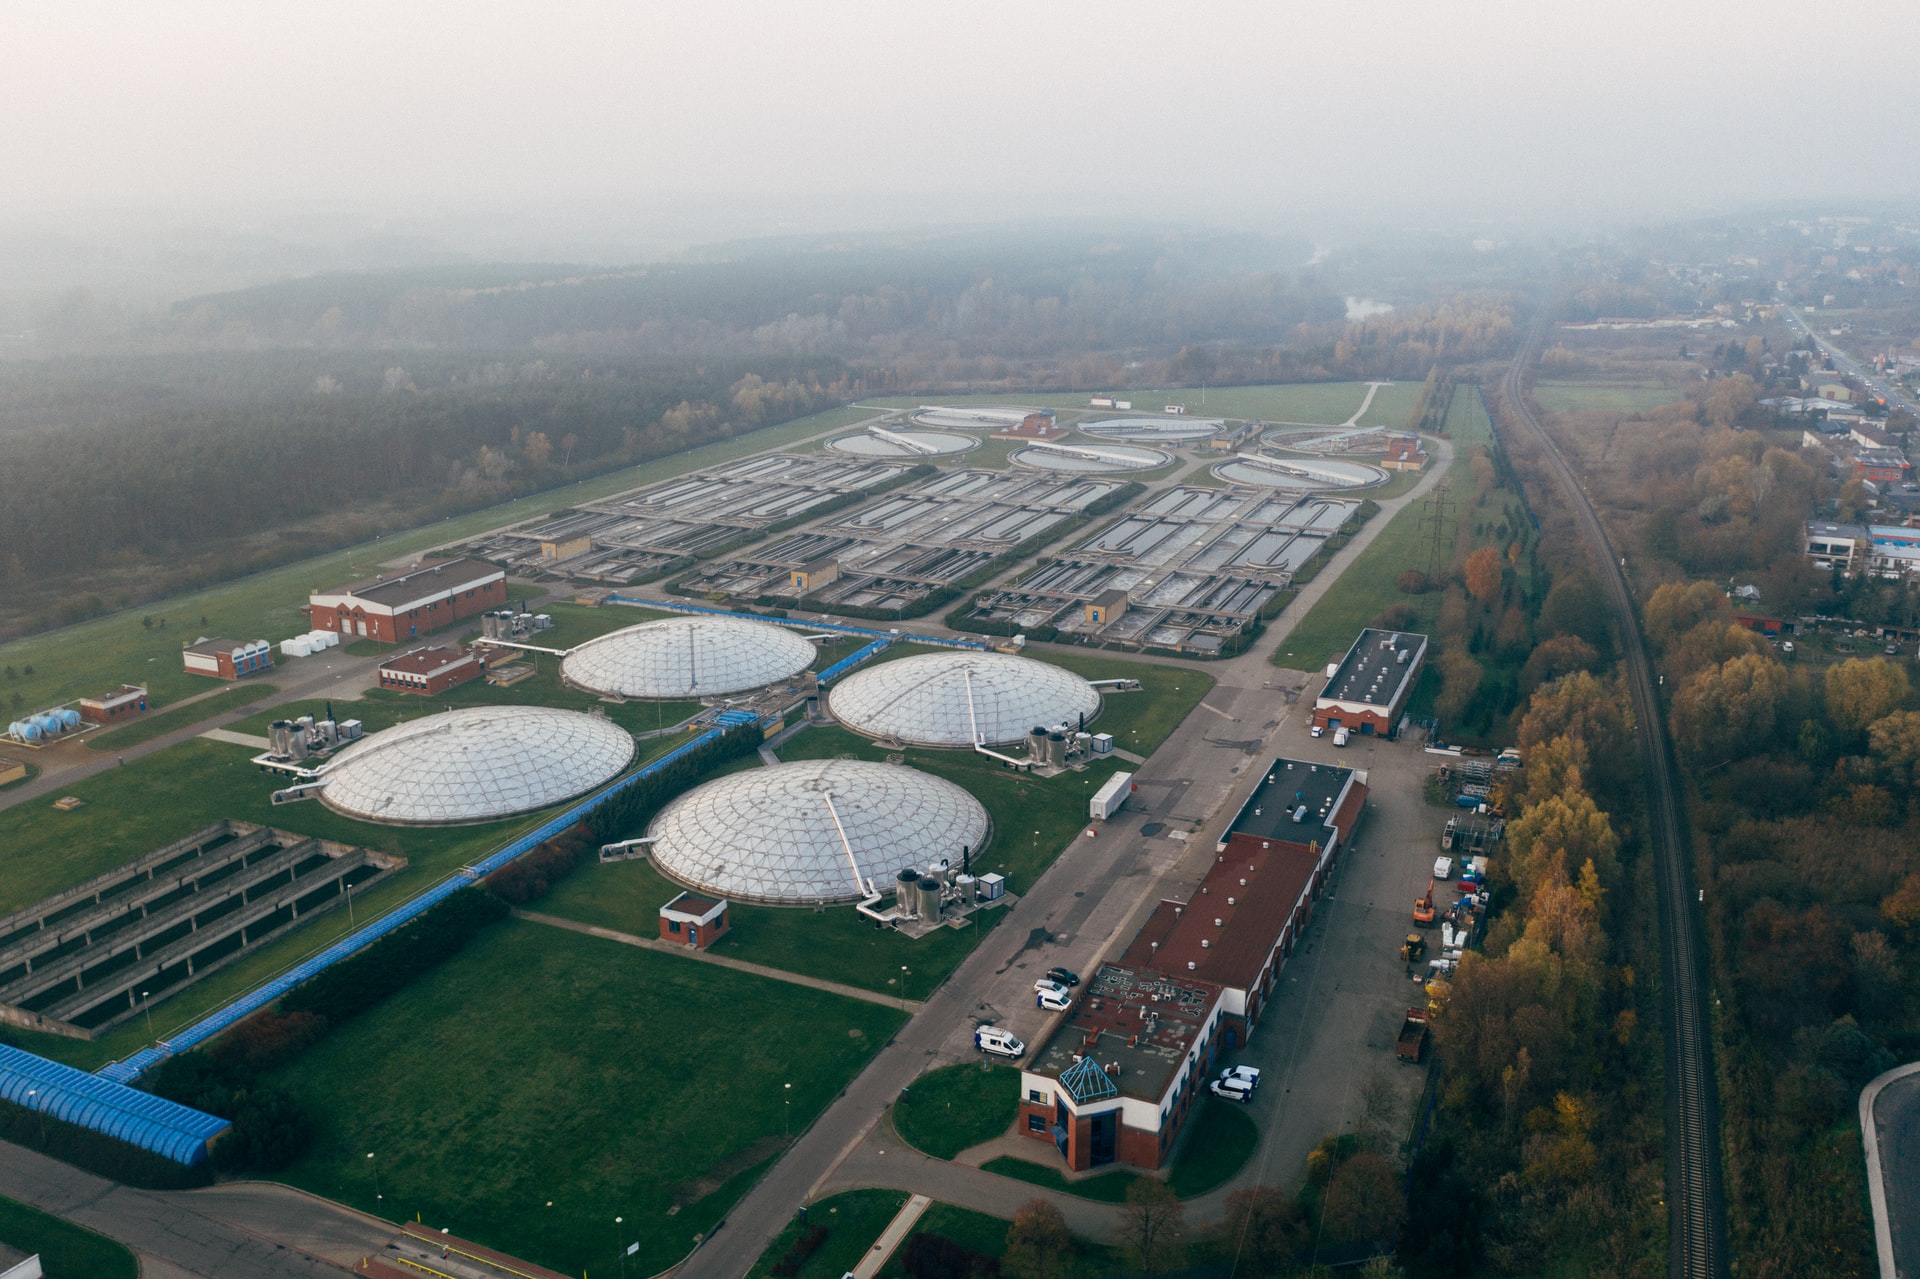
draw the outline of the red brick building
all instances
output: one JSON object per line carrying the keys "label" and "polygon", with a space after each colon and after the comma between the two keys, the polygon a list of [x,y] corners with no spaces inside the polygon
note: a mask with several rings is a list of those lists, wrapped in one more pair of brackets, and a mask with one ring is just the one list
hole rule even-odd
{"label": "red brick building", "polygon": [[264,639],[247,642],[236,641],[222,637],[201,640],[183,650],[183,660],[186,672],[230,681],[273,668],[271,646]]}
{"label": "red brick building", "polygon": [[123,684],[116,692],[100,698],[82,698],[78,703],[81,715],[91,722],[103,724],[112,723],[141,714],[148,709],[148,690],[144,687]]}
{"label": "red brick building", "polygon": [[486,662],[477,655],[454,648],[433,647],[412,649],[382,663],[378,671],[379,686],[392,691],[431,696],[483,676],[486,670]]}
{"label": "red brick building", "polygon": [[1426,635],[1370,629],[1363,630],[1315,700],[1312,723],[1329,731],[1343,727],[1362,735],[1392,736],[1418,682],[1427,649]]}
{"label": "red brick building", "polygon": [[1069,1167],[1079,1171],[1117,1162],[1151,1169],[1162,1166],[1221,1052],[1244,1044],[1260,1020],[1283,967],[1302,935],[1340,848],[1354,836],[1368,789],[1351,770],[1279,758],[1257,784],[1216,849],[1218,859],[1198,890],[1185,901],[1161,901],[1117,961],[1101,965],[1057,1030],[1022,1072],[1019,1130],[1035,1139],[1052,1141]]}
{"label": "red brick building", "polygon": [[1421,470],[1427,464],[1429,457],[1420,447],[1418,436],[1391,436],[1388,440],[1386,452],[1382,465],[1392,470]]}
{"label": "red brick building", "polygon": [[704,950],[709,948],[729,931],[728,901],[682,892],[659,909],[659,936],[663,940]]}
{"label": "red brick building", "polygon": [[381,577],[309,596],[308,612],[313,629],[333,631],[346,638],[370,638],[389,643],[400,643],[507,604],[505,571],[475,560],[463,559],[424,564],[400,574]]}

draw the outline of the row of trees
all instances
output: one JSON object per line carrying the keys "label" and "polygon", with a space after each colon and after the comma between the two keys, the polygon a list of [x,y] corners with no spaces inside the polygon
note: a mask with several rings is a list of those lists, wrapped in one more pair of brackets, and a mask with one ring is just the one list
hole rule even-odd
{"label": "row of trees", "polygon": [[1723,591],[1708,582],[1663,584],[1645,604],[1646,626],[1671,692],[1671,722],[1683,767],[1696,789],[1693,817],[1713,941],[1730,1222],[1735,1249],[1756,1276],[1873,1274],[1854,1098],[1867,1079],[1920,1050],[1914,1018],[1920,1007],[1920,807],[1914,789],[1920,754],[1920,703],[1903,664],[1881,657],[1789,666],[1759,637],[1734,623]]}

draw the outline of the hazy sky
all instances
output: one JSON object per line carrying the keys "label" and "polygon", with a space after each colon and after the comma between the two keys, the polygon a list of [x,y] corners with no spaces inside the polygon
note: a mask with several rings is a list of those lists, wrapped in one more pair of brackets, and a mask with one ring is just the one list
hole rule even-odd
{"label": "hazy sky", "polygon": [[1911,69],[1920,34],[1916,0],[1469,0],[1171,3],[659,0],[623,3],[195,2],[0,3],[0,214],[112,207],[195,209],[316,201],[380,216],[619,205],[795,207],[916,209],[925,218],[1186,210],[1224,221],[1375,210],[1664,212],[1807,194],[1912,196],[1920,141],[1920,91]]}

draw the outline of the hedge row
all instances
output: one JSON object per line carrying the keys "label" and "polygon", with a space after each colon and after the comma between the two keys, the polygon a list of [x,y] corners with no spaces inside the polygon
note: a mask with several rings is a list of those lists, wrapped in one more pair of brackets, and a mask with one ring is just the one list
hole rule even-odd
{"label": "hedge row", "polygon": [[675,759],[650,776],[636,781],[603,803],[582,823],[593,841],[603,844],[620,838],[623,831],[644,829],[661,807],[700,780],[705,773],[735,759],[755,753],[765,738],[757,723],[729,728],[721,737]]}
{"label": "hedge row", "polygon": [[544,897],[554,885],[578,867],[594,848],[594,840],[584,823],[579,823],[488,875],[483,882],[487,889],[512,906],[525,906]]}
{"label": "hedge row", "polygon": [[421,915],[298,986],[280,1001],[281,1013],[318,1013],[330,1026],[348,1020],[454,956],[486,927],[507,917],[511,910],[506,902],[488,891],[457,891]]}

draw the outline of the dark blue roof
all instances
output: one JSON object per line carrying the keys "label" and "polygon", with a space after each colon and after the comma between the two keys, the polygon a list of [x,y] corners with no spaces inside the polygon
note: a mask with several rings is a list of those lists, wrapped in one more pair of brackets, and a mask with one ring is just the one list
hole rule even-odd
{"label": "dark blue roof", "polygon": [[0,1099],[49,1114],[56,1118],[104,1134],[187,1165],[197,1165],[206,1159],[208,1142],[228,1127],[228,1121],[6,1045],[0,1045]]}

